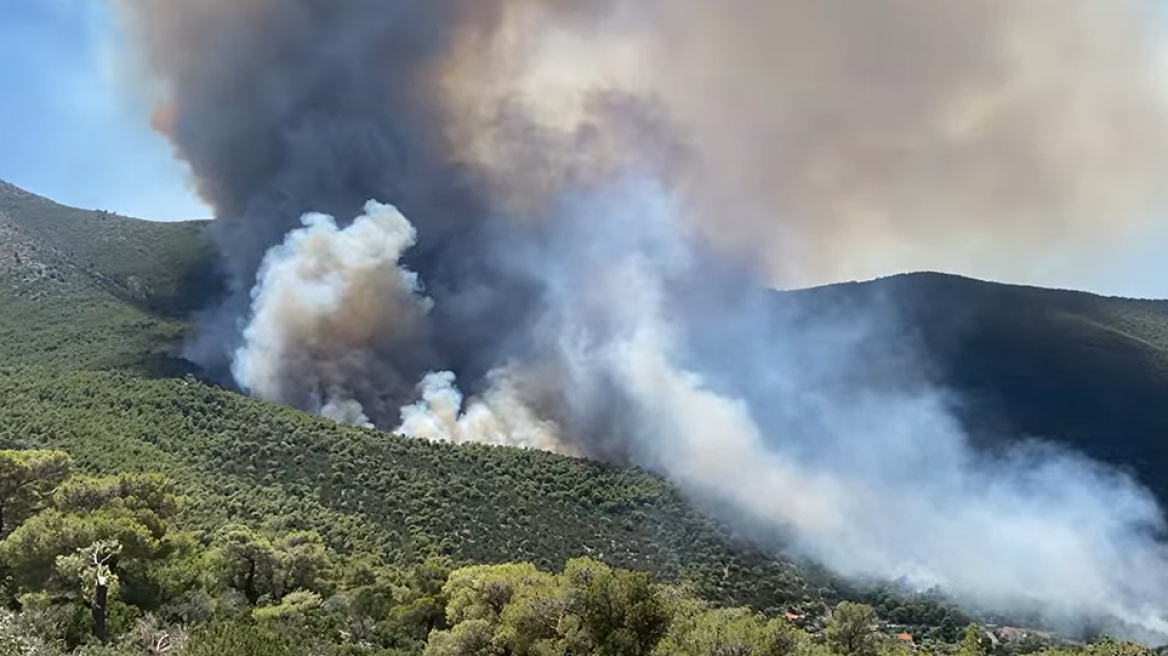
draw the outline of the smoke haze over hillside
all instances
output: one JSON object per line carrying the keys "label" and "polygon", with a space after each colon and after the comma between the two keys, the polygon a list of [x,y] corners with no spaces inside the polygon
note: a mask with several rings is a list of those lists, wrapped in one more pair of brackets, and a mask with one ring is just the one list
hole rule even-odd
{"label": "smoke haze over hillside", "polygon": [[1136,0],[952,0],[589,1],[527,0],[117,0],[162,90],[155,121],[197,176],[200,193],[217,211],[216,231],[235,292],[204,324],[190,355],[258,396],[332,417],[435,439],[515,444],[636,463],[660,471],[696,494],[734,504],[750,520],[788,529],[793,547],[846,574],[899,577],[921,586],[937,585],[979,610],[1043,610],[1052,621],[1119,620],[1168,636],[1168,558],[1153,536],[1166,528],[1154,501],[1130,479],[1069,454],[1032,444],[993,458],[974,453],[912,348],[871,356],[896,328],[894,309],[878,305],[828,317],[773,302],[767,289],[897,268],[979,266],[999,271],[1051,251],[1086,252],[1147,218],[1157,205],[1168,156],[1168,122],[1149,7]]}

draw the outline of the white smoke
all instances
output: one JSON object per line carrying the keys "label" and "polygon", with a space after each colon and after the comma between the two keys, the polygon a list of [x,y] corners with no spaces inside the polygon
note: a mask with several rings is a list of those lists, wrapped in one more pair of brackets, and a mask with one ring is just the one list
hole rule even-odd
{"label": "white smoke", "polygon": [[[940,391],[913,379],[911,357],[898,372],[873,370],[870,347],[880,316],[794,323],[748,299],[763,284],[786,286],[924,268],[1039,281],[1053,258],[1079,273],[1089,259],[1159,214],[1168,162],[1168,115],[1154,3],[1147,0],[398,0],[386,2],[118,0],[166,92],[153,119],[192,167],[201,194],[216,208],[218,243],[236,285],[251,285],[263,253],[244,342],[232,360],[236,380],[252,394],[352,423],[394,423],[420,437],[620,455],[794,534],[796,546],[842,572],[939,585],[969,604],[1002,610],[1042,608],[1053,619],[1108,615],[1163,632],[1168,589],[1160,512],[1145,492],[1121,474],[1044,447],[1019,448],[993,459],[973,452]],[[374,204],[346,229],[319,214],[285,234],[304,209],[345,208],[371,195],[409,207],[426,238],[416,263],[440,306],[435,313],[401,260],[415,231],[394,209]],[[200,334],[215,353],[240,316],[235,296]],[[602,186],[644,165],[662,185]]]}
{"label": "white smoke", "polygon": [[[727,300],[718,311],[733,319],[716,359],[720,363],[740,361],[747,378],[728,385],[705,372],[718,369],[687,341],[697,327],[680,309],[708,273],[669,191],[642,181],[564,201],[548,241],[512,247],[516,266],[539,278],[546,288],[544,314],[531,333],[537,355],[498,367],[485,378],[481,392],[466,398],[449,371],[422,376],[416,401],[402,406],[399,432],[422,439],[518,446],[575,455],[587,453],[591,437],[572,431],[620,400],[619,438],[632,461],[662,473],[700,498],[731,504],[753,522],[786,530],[791,547],[846,575],[900,580],[922,589],[939,587],[972,609],[1041,613],[1049,621],[1070,627],[1086,618],[1122,621],[1158,638],[1168,636],[1168,554],[1154,536],[1166,528],[1152,496],[1124,475],[1046,445],[1024,444],[994,458],[976,453],[947,406],[944,391],[918,386],[843,384],[849,370],[864,367],[860,348],[875,327],[843,325],[804,327]],[[343,230],[330,219],[316,214],[267,256],[255,297],[255,313],[236,361],[236,374],[255,394],[282,401],[280,367],[291,360],[320,365],[322,360],[288,353],[289,348],[332,356],[334,339],[352,353],[369,333],[353,333],[353,320],[420,319],[430,308],[417,277],[401,267],[400,257],[413,243],[413,228],[395,209],[370,202],[365,215]],[[368,423],[352,389],[328,357],[315,375],[322,402],[309,409],[345,423]],[[566,401],[552,412],[532,390],[554,386]],[[370,289],[384,296],[373,311]]]}
{"label": "white smoke", "polygon": [[363,215],[342,230],[333,218],[319,213],[303,216],[303,228],[293,231],[266,255],[253,292],[253,313],[233,362],[234,379],[248,392],[266,400],[293,405],[347,424],[371,425],[357,397],[380,372],[371,371],[381,350],[408,347],[415,343],[431,302],[423,296],[417,276],[399,265],[401,256],[415,243],[415,228],[393,207],[370,200]]}
{"label": "white smoke", "polygon": [[[876,393],[855,405],[831,398],[793,410],[795,415],[812,412],[827,432],[807,434],[796,425],[774,425],[767,437],[744,401],[712,391],[699,375],[675,365],[667,325],[650,315],[633,340],[618,346],[611,363],[639,412],[640,443],[656,445],[646,460],[686,489],[735,505],[757,520],[794,530],[796,548],[843,575],[901,580],[921,590],[939,587],[971,608],[1040,612],[1050,621],[1069,628],[1084,618],[1120,618],[1168,638],[1168,553],[1151,537],[1163,528],[1160,512],[1150,495],[1124,476],[1074,456],[1038,446],[1020,447],[998,463],[975,456],[956,422],[935,397]],[[799,460],[800,450],[812,449],[814,461]]]}
{"label": "white smoke", "polygon": [[492,384],[481,397],[473,398],[463,407],[464,397],[456,386],[455,375],[449,372],[430,373],[419,384],[420,401],[401,409],[402,423],[396,432],[413,437],[434,441],[469,442],[546,450],[567,455],[579,455],[579,451],[561,439],[554,423],[539,418],[519,397],[508,381],[508,370],[497,370],[490,377]]}
{"label": "white smoke", "polygon": [[351,399],[344,399],[330,398],[319,411],[320,416],[330,419],[338,423],[370,428],[375,426],[365,414],[364,409],[358,401]]}
{"label": "white smoke", "polygon": [[[587,200],[568,208],[561,239],[527,261],[550,285],[543,356],[554,363],[568,394],[587,392],[607,380],[628,406],[621,428],[635,462],[663,473],[698,497],[732,504],[754,521],[791,531],[794,548],[845,575],[899,580],[923,590],[937,586],[973,610],[1038,612],[1051,622],[1070,629],[1086,619],[1124,621],[1158,640],[1168,636],[1168,554],[1154,536],[1166,528],[1153,497],[1125,475],[1044,444],[1022,444],[995,458],[977,454],[948,408],[943,391],[891,385],[841,390],[832,382],[863,364],[859,350],[868,329],[807,330],[760,315],[748,305],[722,308],[751,331],[732,335],[718,358],[753,360],[765,373],[739,384],[782,410],[756,417],[757,406],[712,383],[702,373],[702,358],[685,347],[686,324],[675,313],[678,280],[697,280],[704,275],[680,228],[681,215],[665,193],[650,185],[623,186],[612,192],[611,200]],[[568,443],[555,427],[539,422],[515,395],[506,403],[474,402],[460,415],[461,399],[451,374],[438,374],[422,383],[423,402],[404,409],[402,431],[426,438],[537,446],[549,435],[553,451]],[[520,421],[509,422],[500,408],[521,407]],[[573,412],[602,412],[584,401]],[[529,433],[532,424],[541,426],[538,440]]]}

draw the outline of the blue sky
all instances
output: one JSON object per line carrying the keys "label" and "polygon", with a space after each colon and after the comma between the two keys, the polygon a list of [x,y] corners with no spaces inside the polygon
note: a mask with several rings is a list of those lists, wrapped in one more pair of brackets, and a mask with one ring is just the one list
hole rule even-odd
{"label": "blue sky", "polygon": [[168,144],[147,127],[149,107],[143,98],[137,97],[129,80],[119,78],[127,67],[118,65],[118,28],[103,0],[0,0],[0,178],[68,205],[117,211],[125,214],[164,220],[208,217],[209,212],[188,189],[186,169],[172,158]]}
{"label": "blue sky", "polygon": [[[211,213],[190,190],[186,168],[172,157],[168,143],[148,128],[149,105],[130,76],[115,20],[104,0],[0,0],[0,178],[67,204],[159,220],[205,218]],[[1077,261],[1053,261],[1048,271],[1029,279],[1033,283],[1129,296],[1168,298],[1168,216],[1093,267]]]}

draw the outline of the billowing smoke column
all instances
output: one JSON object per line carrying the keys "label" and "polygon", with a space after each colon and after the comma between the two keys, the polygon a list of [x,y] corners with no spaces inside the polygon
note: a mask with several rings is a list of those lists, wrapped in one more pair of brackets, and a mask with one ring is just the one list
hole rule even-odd
{"label": "billowing smoke column", "polygon": [[790,546],[846,574],[895,578],[944,589],[975,609],[1042,611],[1051,621],[1112,620],[1151,636],[1168,636],[1168,554],[1154,538],[1166,525],[1149,494],[1123,475],[1048,446],[1028,444],[992,456],[975,452],[910,349],[873,354],[896,325],[879,305],[829,317],[775,298],[767,288],[917,266],[1022,276],[1014,264],[1055,252],[1081,254],[1139,224],[1157,205],[1168,158],[1168,118],[1152,31],[1157,17],[1140,0],[727,0],[116,0],[162,89],[155,125],[170,137],[218,214],[216,229],[235,292],[205,323],[190,356],[258,396],[350,422],[436,439],[514,444],[636,463],[660,471],[693,493],[738,508],[738,519],[790,531]]}
{"label": "billowing smoke column", "polygon": [[415,243],[415,229],[396,209],[370,201],[365,208],[366,213],[342,231],[331,217],[312,213],[304,216],[304,227],[290,233],[283,244],[268,251],[261,268],[250,322],[244,332],[245,347],[240,348],[234,360],[233,376],[245,390],[267,399],[307,409],[347,423],[369,423],[361,404],[349,394],[351,389],[395,389],[411,383],[399,379],[404,372],[424,372],[424,330],[430,302],[422,296],[417,276],[399,267],[400,256]]}

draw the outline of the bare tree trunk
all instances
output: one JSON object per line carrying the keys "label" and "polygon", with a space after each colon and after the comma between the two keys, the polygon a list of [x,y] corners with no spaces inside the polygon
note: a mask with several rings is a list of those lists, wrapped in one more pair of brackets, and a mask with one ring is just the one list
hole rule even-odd
{"label": "bare tree trunk", "polygon": [[108,604],[108,585],[104,577],[99,577],[95,586],[95,592],[92,606],[93,624],[93,631],[95,636],[103,644],[108,641],[108,633],[106,621]]}

